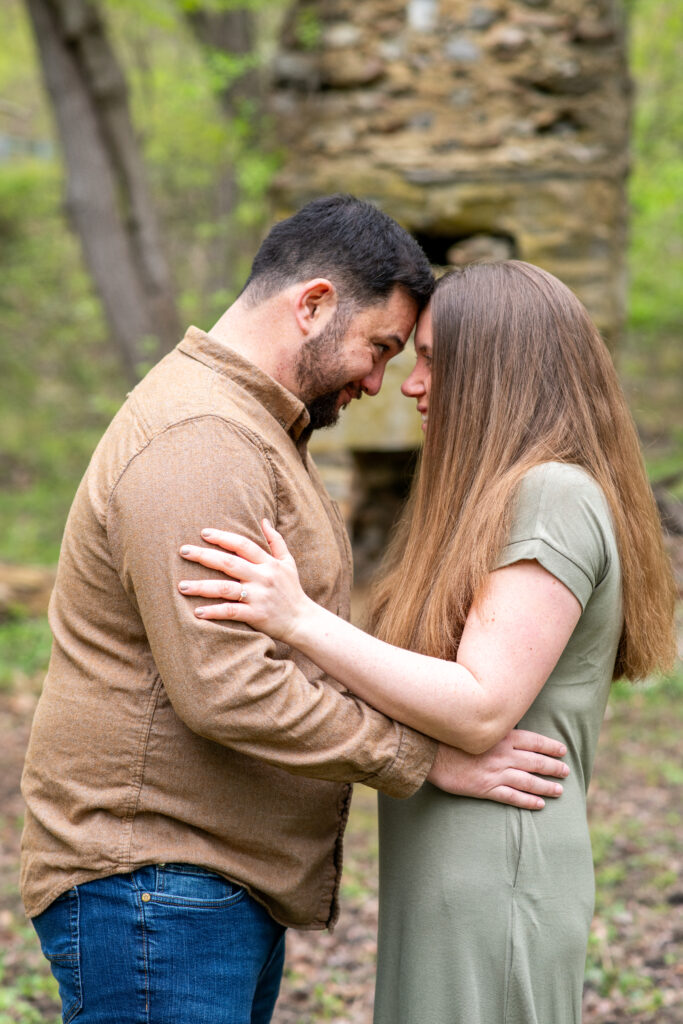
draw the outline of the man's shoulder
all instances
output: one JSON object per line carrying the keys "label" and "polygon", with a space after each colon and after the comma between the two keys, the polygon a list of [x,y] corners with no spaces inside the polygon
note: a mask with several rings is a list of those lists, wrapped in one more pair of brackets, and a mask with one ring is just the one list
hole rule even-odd
{"label": "man's shoulder", "polygon": [[267,414],[261,415],[229,380],[215,381],[216,374],[202,372],[201,366],[183,358],[176,350],[159,363],[130,393],[103,436],[94,453],[85,480],[90,501],[99,515],[104,516],[112,495],[134,463],[153,464],[155,473],[174,473],[174,460],[184,453],[192,453],[199,473],[208,472],[213,466],[228,472],[230,463],[236,458],[256,471],[262,462],[265,472],[272,473],[274,443],[268,432]]}
{"label": "man's shoulder", "polygon": [[182,428],[184,424],[206,417],[217,424],[223,422],[254,436],[262,436],[268,417],[266,410],[227,375],[216,373],[200,362],[187,357],[177,348],[157,364],[134,389],[129,395],[125,404],[133,417],[139,421],[150,439],[171,428]]}

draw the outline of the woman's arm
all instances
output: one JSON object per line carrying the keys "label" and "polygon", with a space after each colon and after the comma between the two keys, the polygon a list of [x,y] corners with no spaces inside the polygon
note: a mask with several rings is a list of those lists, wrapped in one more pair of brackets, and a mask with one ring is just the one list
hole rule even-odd
{"label": "woman's arm", "polygon": [[[445,743],[476,755],[490,748],[503,738],[525,713],[551,673],[573,631],[581,613],[580,604],[568,588],[534,561],[520,562],[491,573],[485,593],[468,615],[456,663],[396,648],[361,631],[311,601],[300,588],[295,564],[281,536],[264,522],[264,532],[273,556],[239,535],[203,530],[204,539],[236,553],[231,555],[211,548],[183,547],[181,555],[224,572],[240,582],[206,581],[182,581],[182,593],[230,599],[221,605],[195,609],[198,617],[243,621],[293,646],[378,710]],[[244,589],[248,593],[240,602],[239,595]]]}

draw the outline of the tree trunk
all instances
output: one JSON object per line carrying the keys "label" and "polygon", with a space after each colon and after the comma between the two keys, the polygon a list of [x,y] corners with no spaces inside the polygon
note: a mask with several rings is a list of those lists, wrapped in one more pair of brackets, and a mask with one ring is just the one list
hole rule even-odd
{"label": "tree trunk", "polygon": [[[231,160],[223,168],[216,186],[216,208],[215,212],[217,231],[211,244],[209,289],[213,292],[234,288],[238,285],[237,277],[239,256],[256,248],[258,230],[235,224],[234,215],[240,200],[240,189],[234,164]],[[253,10],[247,7],[215,11],[205,9],[200,6],[185,11],[186,18],[197,40],[208,55],[214,50],[234,58],[247,57],[255,52],[256,28]],[[248,118],[249,130],[245,135],[243,128],[244,145],[249,146],[257,138],[263,115],[263,83],[260,69],[252,65],[217,91],[217,97],[224,115],[229,121],[239,117]],[[247,105],[251,108],[247,116],[246,110]]]}
{"label": "tree trunk", "polygon": [[147,184],[142,159],[129,114],[125,79],[110,43],[99,11],[90,0],[26,0],[41,60],[44,81],[53,106],[66,166],[66,209],[72,225],[81,241],[85,259],[105,311],[112,336],[120,351],[128,375],[132,381],[138,379],[143,365],[171,348],[179,340],[180,328],[172,285]]}
{"label": "tree trunk", "polygon": [[[238,58],[248,56],[255,52],[256,30],[253,11],[247,7],[217,11],[205,10],[199,6],[187,11],[186,18],[197,39],[203,46]],[[258,98],[260,94],[260,77],[257,69],[253,67],[248,69],[227,84],[220,91],[219,98],[225,114],[230,117],[235,115],[239,101],[247,99]]]}

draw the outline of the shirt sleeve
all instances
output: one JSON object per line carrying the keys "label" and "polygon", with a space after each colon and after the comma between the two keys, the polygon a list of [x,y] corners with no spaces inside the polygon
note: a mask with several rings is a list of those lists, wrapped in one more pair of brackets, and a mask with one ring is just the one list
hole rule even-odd
{"label": "shirt sleeve", "polygon": [[556,463],[548,463],[534,468],[523,478],[517,495],[514,518],[508,542],[503,549],[497,563],[497,569],[527,559],[537,561],[571,591],[584,609],[594,590],[606,574],[608,556],[604,533],[606,501],[597,483],[584,471],[578,467]]}
{"label": "shirt sleeve", "polygon": [[124,588],[139,613],[147,641],[175,712],[196,734],[294,773],[335,781],[362,782],[396,797],[410,796],[424,781],[435,755],[437,743],[384,716],[323,677],[310,681],[290,658],[291,649],[242,623],[199,621],[192,612],[201,599],[187,599],[177,591],[179,579],[221,576],[180,558],[179,549],[183,543],[201,543],[199,531],[206,526],[239,532],[265,547],[260,524],[265,516],[277,525],[277,493],[274,475],[264,447],[241,426],[207,415],[174,426],[157,436],[131,461],[116,486],[109,503],[107,530]]}

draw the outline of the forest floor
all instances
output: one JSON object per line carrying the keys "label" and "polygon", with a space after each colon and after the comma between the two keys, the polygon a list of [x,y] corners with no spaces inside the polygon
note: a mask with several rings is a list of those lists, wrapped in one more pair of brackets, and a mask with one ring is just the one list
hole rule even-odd
{"label": "forest floor", "polygon": [[[680,739],[683,728],[683,679],[680,675],[638,691],[618,683],[604,723],[589,801],[597,885],[596,913],[591,934],[584,998],[584,1024],[683,1024],[683,768]],[[371,1024],[377,907],[377,846],[374,792],[359,785],[355,795],[346,843],[341,918],[333,934],[289,932],[285,979],[273,1024]],[[16,672],[0,686],[0,1024],[57,1024],[56,988],[21,908],[17,880],[20,833],[23,809],[18,780],[43,672]]]}

